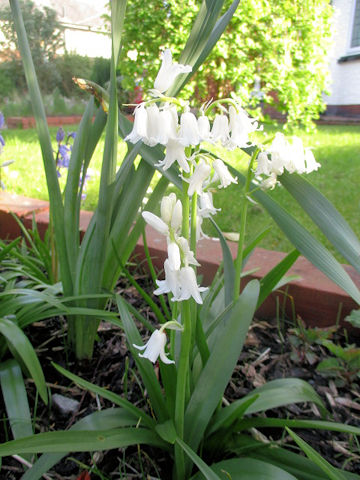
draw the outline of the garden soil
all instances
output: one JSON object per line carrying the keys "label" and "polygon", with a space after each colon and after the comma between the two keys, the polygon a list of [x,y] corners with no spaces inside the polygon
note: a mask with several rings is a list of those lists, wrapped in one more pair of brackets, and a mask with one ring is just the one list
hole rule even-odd
{"label": "garden soil", "polygon": [[[81,389],[59,374],[51,365],[52,361],[91,382],[121,395],[125,392],[128,400],[145,409],[149,410],[133,359],[128,351],[124,334],[120,328],[108,323],[101,324],[93,358],[90,362],[78,363],[65,342],[65,319],[55,318],[31,326],[26,332],[37,350],[51,394],[57,394],[78,401],[75,410],[66,414],[62,413],[52,404],[45,406],[38,397],[32,381],[26,380],[30,405],[37,408],[33,413],[36,433],[69,428],[86,415],[112,406],[110,402]],[[321,374],[316,370],[319,363],[330,356],[327,349],[315,342],[310,344],[305,337],[301,318],[291,320],[278,318],[270,320],[254,319],[236,369],[226,391],[225,402],[230,402],[241,397],[269,380],[292,377],[300,378],[310,383],[321,397],[333,421],[360,427],[360,379],[348,372],[331,376]],[[73,453],[62,460],[48,474],[48,478],[59,480],[162,479],[171,479],[169,463],[163,452],[141,446],[94,453]],[[334,432],[305,430],[297,430],[299,435],[334,466],[356,473],[360,473],[360,449],[355,440],[346,435]],[[266,412],[269,417],[305,419],[322,419],[316,405],[307,404],[296,404]],[[25,470],[19,458],[5,457],[2,463],[0,478],[6,480],[19,480]],[[119,293],[123,295],[151,321],[155,321],[153,314],[143,303],[136,290],[121,281],[118,286]],[[289,436],[279,429],[266,429],[253,432],[257,439],[288,445],[297,451]],[[356,343],[341,330],[331,333],[332,340],[341,344]],[[4,419],[3,424],[8,434],[1,427],[1,443],[11,436],[8,424]],[[4,405],[0,403],[0,410],[5,420]],[[147,336],[146,330],[139,325],[142,335]],[[137,281],[145,280],[139,275]],[[153,366],[158,373],[158,365]]]}

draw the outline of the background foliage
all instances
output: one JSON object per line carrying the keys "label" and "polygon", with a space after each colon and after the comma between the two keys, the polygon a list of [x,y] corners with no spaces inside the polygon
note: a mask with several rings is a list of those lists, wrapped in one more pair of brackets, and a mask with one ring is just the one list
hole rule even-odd
{"label": "background foliage", "polygon": [[[279,112],[287,114],[290,123],[302,122],[308,126],[324,107],[322,95],[327,85],[327,52],[330,40],[330,29],[332,10],[329,0],[277,0],[242,0],[239,5],[226,31],[217,43],[208,59],[183,93],[186,97],[191,93],[200,101],[228,96],[231,90],[235,91],[245,105],[258,106],[259,100],[258,95],[254,95],[254,79],[259,77],[264,104],[274,106]],[[142,6],[134,0],[129,0],[127,8],[127,22],[125,28],[121,63],[124,88],[131,89],[140,81],[144,89],[151,88],[160,63],[159,50],[170,47],[176,59],[184,47],[187,32],[198,11],[199,3],[194,0],[159,2],[151,0]],[[130,60],[137,56],[136,61]]]}

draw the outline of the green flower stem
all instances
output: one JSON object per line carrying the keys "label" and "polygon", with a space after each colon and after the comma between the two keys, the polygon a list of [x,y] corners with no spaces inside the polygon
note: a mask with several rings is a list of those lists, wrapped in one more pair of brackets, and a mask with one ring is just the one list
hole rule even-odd
{"label": "green flower stem", "polygon": [[256,148],[251,157],[247,173],[246,182],[244,188],[243,200],[241,207],[241,219],[238,245],[237,256],[235,260],[235,276],[233,297],[235,302],[238,298],[240,294],[241,282],[241,275],[243,259],[243,253],[245,236],[246,228],[247,214],[248,204],[248,195],[250,188],[251,181],[253,174],[252,170],[253,164],[259,152],[259,148]]}
{"label": "green flower stem", "polygon": [[[145,230],[144,228],[143,234],[143,238],[144,250],[145,254],[148,264],[153,283],[156,284],[157,276],[153,265],[148,247],[146,237]],[[164,312],[167,319],[170,320],[171,318],[171,314],[168,308],[165,300],[163,295],[159,295],[159,300]]]}
{"label": "green flower stem", "polygon": [[210,111],[218,105],[222,106],[222,104],[226,103],[232,105],[238,112],[239,107],[236,102],[232,99],[231,98],[227,98],[225,99],[221,99],[214,101],[206,108],[205,107],[204,113],[208,114]]}
{"label": "green flower stem", "polygon": [[[186,394],[189,383],[189,360],[191,348],[191,343],[192,337],[190,300],[182,301],[182,322],[184,330],[181,336],[181,349],[177,372],[176,396],[174,421],[176,430],[179,437],[183,440],[184,434],[184,417],[186,398]],[[179,480],[185,478],[185,462],[183,450],[175,446],[175,460],[177,476]]]}
{"label": "green flower stem", "polygon": [[[189,240],[190,234],[189,224],[190,208],[190,200],[188,194],[189,183],[184,180],[183,179],[182,186],[182,217],[183,215],[182,222],[182,236],[188,240]],[[184,177],[187,178],[191,175],[189,174],[184,173]]]}
{"label": "green flower stem", "polygon": [[191,202],[191,222],[190,243],[190,248],[193,252],[195,257],[196,257],[196,247],[197,219],[197,194],[196,192],[192,195]]}

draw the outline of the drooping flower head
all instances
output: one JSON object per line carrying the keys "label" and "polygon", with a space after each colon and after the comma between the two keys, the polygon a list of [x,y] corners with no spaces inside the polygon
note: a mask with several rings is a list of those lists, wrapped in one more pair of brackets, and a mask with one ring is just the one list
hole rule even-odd
{"label": "drooping flower head", "polygon": [[170,364],[175,363],[173,360],[169,360],[166,355],[165,350],[166,340],[167,342],[166,334],[161,330],[155,330],[152,334],[148,342],[143,346],[139,346],[134,344],[134,347],[140,350],[144,350],[144,354],[139,354],[140,357],[149,359],[152,363],[156,363],[159,356],[162,361],[166,364]]}
{"label": "drooping flower head", "polygon": [[175,79],[179,74],[188,73],[192,71],[192,67],[190,65],[186,65],[175,63],[173,63],[172,58],[171,49],[166,49],[162,55],[162,62],[161,66],[154,83],[154,88],[160,92],[163,93],[167,91],[173,83]]}

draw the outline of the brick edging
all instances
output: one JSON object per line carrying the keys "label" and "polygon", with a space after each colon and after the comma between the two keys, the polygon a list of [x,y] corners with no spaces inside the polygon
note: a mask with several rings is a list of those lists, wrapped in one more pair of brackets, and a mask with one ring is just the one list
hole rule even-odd
{"label": "brick edging", "polygon": [[[285,312],[292,319],[294,304],[296,313],[309,326],[327,327],[334,325],[339,317],[341,321],[354,309],[358,308],[356,302],[315,267],[304,257],[300,256],[286,275],[296,275],[301,277],[297,280],[293,280],[279,291],[272,293],[258,310],[258,314],[264,317],[275,317],[279,305]],[[0,239],[12,239],[22,234],[20,229],[10,212],[16,213],[27,228],[31,228],[33,215],[37,223],[40,235],[44,235],[49,223],[49,215],[48,202],[9,194],[2,192],[0,196]],[[220,242],[216,239],[203,239],[198,243],[197,258],[200,264],[199,274],[203,276],[202,284],[209,285],[222,259]],[[245,267],[245,271],[251,271],[256,270],[243,279],[243,286],[253,278],[260,279],[280,261],[285,257],[285,253],[256,248]],[[166,239],[147,225],[146,230],[148,247],[155,266],[161,271],[167,253]],[[83,235],[92,217],[92,212],[82,211],[80,218],[80,230]],[[141,237],[135,247],[134,258],[140,263],[146,260]],[[356,285],[360,288],[360,276],[352,266],[344,265],[345,269]],[[235,259],[237,245],[229,241],[229,247]]]}

